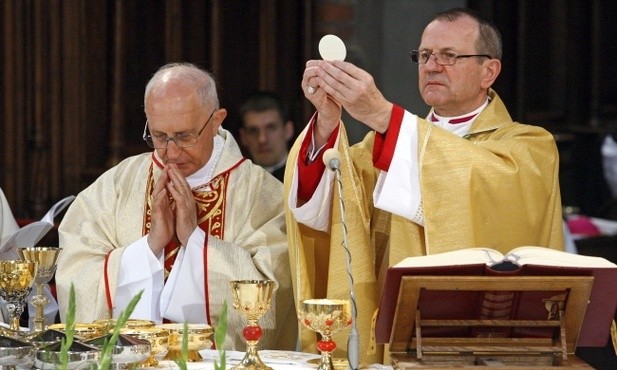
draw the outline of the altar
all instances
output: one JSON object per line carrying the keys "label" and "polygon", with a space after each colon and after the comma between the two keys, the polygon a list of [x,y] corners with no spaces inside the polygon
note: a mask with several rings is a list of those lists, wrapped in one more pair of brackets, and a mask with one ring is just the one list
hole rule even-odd
{"label": "altar", "polygon": [[[259,350],[259,355],[263,362],[275,370],[317,369],[319,362],[321,356],[319,354],[279,350]],[[199,351],[203,361],[197,362],[191,362],[187,363],[188,370],[214,370],[214,361],[219,359],[219,354],[217,350],[206,349]],[[230,369],[241,361],[245,354],[243,351],[226,351],[227,369]],[[167,360],[159,361],[159,367],[152,369],[178,369],[178,366],[173,361]],[[393,370],[392,366],[388,366],[379,364],[375,364],[368,366],[361,366],[361,369],[388,370]],[[341,362],[334,361],[335,370],[342,370],[347,369],[346,362],[340,361]]]}

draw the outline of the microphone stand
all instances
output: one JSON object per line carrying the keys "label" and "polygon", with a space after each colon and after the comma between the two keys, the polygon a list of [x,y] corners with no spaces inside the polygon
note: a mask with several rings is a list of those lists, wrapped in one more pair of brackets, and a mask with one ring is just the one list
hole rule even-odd
{"label": "microphone stand", "polygon": [[345,207],[342,192],[342,184],[340,168],[340,160],[337,158],[333,158],[328,165],[335,173],[336,181],[338,185],[339,199],[339,205],[341,214],[341,218],[343,230],[343,239],[342,243],[346,256],[346,267],[349,281],[352,319],[352,325],[350,334],[348,340],[348,356],[349,368],[352,370],[359,370],[359,334],[357,328],[357,305],[355,297],[354,281],[351,268],[351,253],[348,245],[347,238],[348,233],[347,229],[345,213]]}

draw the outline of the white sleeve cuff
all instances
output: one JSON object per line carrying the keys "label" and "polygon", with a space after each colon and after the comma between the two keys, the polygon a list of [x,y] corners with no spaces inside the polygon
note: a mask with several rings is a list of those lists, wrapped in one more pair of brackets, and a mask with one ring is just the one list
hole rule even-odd
{"label": "white sleeve cuff", "polygon": [[389,169],[396,169],[388,172],[381,171],[373,194],[373,200],[376,208],[401,216],[418,224],[423,225],[422,203],[419,178],[418,145],[417,116],[405,111],[391,164]]}
{"label": "white sleeve cuff", "polygon": [[328,232],[330,223],[330,213],[332,201],[332,193],[334,177],[334,172],[326,169],[313,195],[310,200],[300,207],[297,207],[297,191],[298,187],[296,169],[294,172],[291,189],[289,197],[289,201],[290,209],[297,222],[305,225],[313,229],[321,231]]}

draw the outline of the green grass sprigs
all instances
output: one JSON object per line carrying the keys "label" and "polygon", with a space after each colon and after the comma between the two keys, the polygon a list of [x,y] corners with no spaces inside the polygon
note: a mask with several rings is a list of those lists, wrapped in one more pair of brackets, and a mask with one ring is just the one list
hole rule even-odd
{"label": "green grass sprigs", "polygon": [[180,370],[187,370],[188,354],[188,325],[186,321],[184,323],[182,334],[183,332],[182,337],[181,354],[179,359],[174,360],[174,361],[178,366]]}
{"label": "green grass sprigs", "polygon": [[[101,349],[101,355],[98,362],[98,367],[92,366],[91,369],[106,370],[110,368],[112,359],[113,351],[119,337],[121,328],[123,328],[141,298],[143,291],[140,291],[137,295],[132,298],[124,311],[122,311],[117,320],[112,334],[110,338],[106,339]],[[74,341],[75,317],[75,310],[76,306],[75,299],[75,292],[73,284],[71,284],[69,299],[69,303],[65,326],[65,338],[62,339],[59,357],[59,363],[56,369],[63,370],[68,370],[68,353]]]}
{"label": "green grass sprigs", "polygon": [[68,356],[69,348],[72,346],[74,338],[75,316],[75,293],[73,284],[71,284],[70,290],[68,311],[65,326],[65,336],[61,342],[61,347],[59,357],[59,361],[58,370],[67,370],[68,366]]}
{"label": "green grass sprigs", "polygon": [[141,298],[143,290],[131,299],[125,310],[121,312],[121,313],[116,321],[112,334],[108,341],[106,338],[101,350],[101,356],[99,360],[99,370],[107,370],[110,368],[112,359],[113,351],[118,340],[121,330],[129,319],[137,304]]}
{"label": "green grass sprigs", "polygon": [[[119,316],[115,324],[111,337],[105,341],[101,349],[101,355],[98,362],[98,367],[93,364],[90,369],[95,370],[107,370],[111,367],[113,351],[118,340],[121,330],[129,319],[144,291],[140,291],[129,303],[126,308]],[[75,291],[72,283],[69,298],[69,303],[65,326],[65,338],[62,339],[57,370],[68,370],[68,353],[74,341],[75,319]],[[215,328],[214,335],[215,342],[219,355],[219,361],[215,360],[214,364],[215,370],[226,370],[226,355],[224,347],[227,329],[227,303],[224,302],[219,322]],[[188,354],[188,325],[185,321],[183,332],[181,352],[181,357],[175,361],[180,370],[187,370]]]}
{"label": "green grass sprigs", "polygon": [[227,330],[227,304],[226,300],[223,304],[219,320],[215,328],[214,333],[215,344],[219,354],[219,362],[215,358],[214,365],[214,370],[226,370],[226,353],[224,347]]}

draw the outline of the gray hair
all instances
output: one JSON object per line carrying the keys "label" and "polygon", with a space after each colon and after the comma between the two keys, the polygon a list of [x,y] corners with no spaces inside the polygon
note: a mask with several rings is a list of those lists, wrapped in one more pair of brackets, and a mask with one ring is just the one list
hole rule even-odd
{"label": "gray hair", "polygon": [[151,91],[162,84],[166,81],[171,80],[179,81],[185,86],[191,87],[195,89],[200,97],[200,101],[204,108],[211,106],[215,109],[219,109],[219,102],[216,87],[216,82],[212,74],[190,63],[170,63],[163,66],[154,74],[145,87],[144,100],[144,106]]}
{"label": "gray hair", "polygon": [[449,21],[454,21],[462,17],[467,16],[475,20],[479,26],[479,36],[476,45],[477,53],[490,55],[491,58],[501,60],[502,56],[502,40],[500,32],[493,23],[483,17],[477,12],[471,9],[465,8],[454,8],[443,12],[438,13],[434,20]]}

